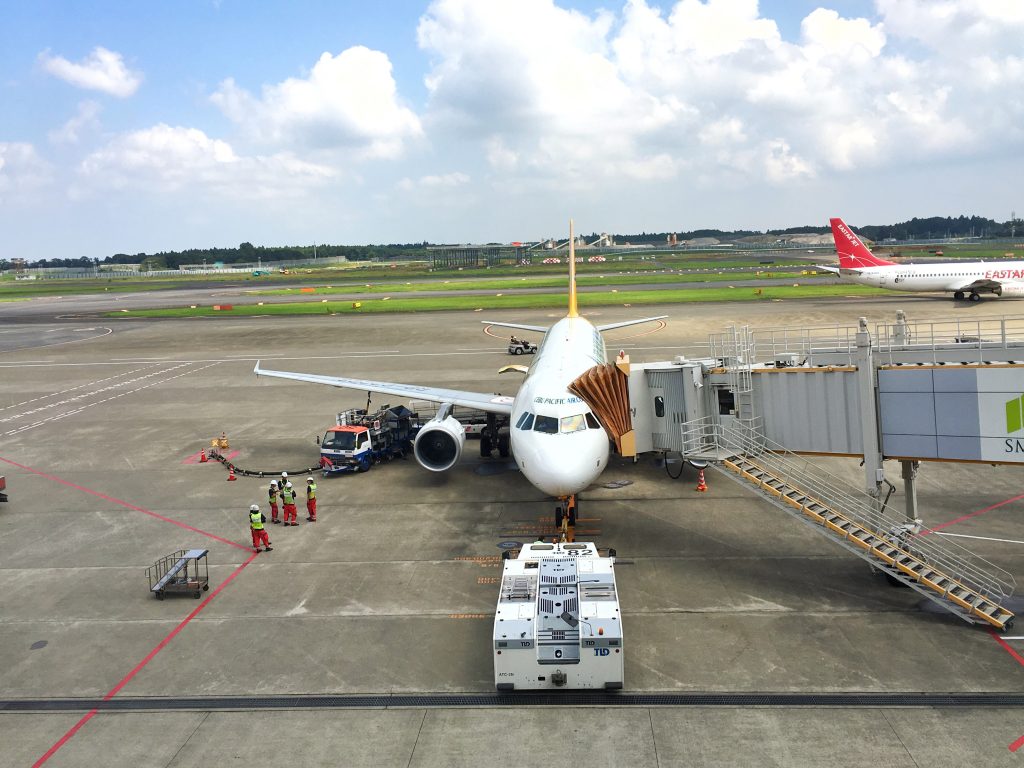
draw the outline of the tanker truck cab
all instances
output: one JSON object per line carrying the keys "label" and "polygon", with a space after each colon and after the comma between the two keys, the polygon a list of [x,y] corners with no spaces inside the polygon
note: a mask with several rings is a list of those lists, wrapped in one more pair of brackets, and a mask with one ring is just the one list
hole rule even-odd
{"label": "tanker truck cab", "polygon": [[341,468],[358,471],[366,471],[372,462],[371,454],[372,440],[369,428],[364,425],[334,426],[327,430],[321,442],[321,463],[326,472],[329,467],[335,467],[334,471],[345,471]]}

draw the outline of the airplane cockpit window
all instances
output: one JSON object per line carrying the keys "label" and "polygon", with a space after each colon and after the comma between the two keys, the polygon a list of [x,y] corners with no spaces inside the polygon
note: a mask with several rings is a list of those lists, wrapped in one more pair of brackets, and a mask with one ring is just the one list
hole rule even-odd
{"label": "airplane cockpit window", "polygon": [[585,416],[584,414],[561,417],[560,431],[563,433],[572,433],[578,431],[585,430],[587,427]]}
{"label": "airplane cockpit window", "polygon": [[534,424],[534,431],[550,434],[557,434],[559,430],[559,419],[555,417],[537,415]]}
{"label": "airplane cockpit window", "polygon": [[589,411],[586,415],[587,426],[591,429],[600,429],[601,427],[600,423],[594,415]]}
{"label": "airplane cockpit window", "polygon": [[534,414],[527,412],[521,416],[516,425],[519,429],[527,431],[531,430],[533,428],[534,418]]}

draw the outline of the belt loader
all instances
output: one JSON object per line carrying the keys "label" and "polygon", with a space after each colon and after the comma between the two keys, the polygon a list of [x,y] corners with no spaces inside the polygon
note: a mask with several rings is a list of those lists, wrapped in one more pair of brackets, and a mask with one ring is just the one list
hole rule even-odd
{"label": "belt loader", "polygon": [[593,543],[537,543],[523,546],[517,558],[505,560],[494,623],[493,646],[495,684],[498,691],[565,688],[578,689],[621,689],[623,685],[623,636],[614,575],[614,550],[603,558]]}

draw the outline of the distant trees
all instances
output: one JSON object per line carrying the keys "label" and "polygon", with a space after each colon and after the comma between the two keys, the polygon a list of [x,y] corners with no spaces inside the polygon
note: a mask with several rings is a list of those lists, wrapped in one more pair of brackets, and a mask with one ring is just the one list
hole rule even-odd
{"label": "distant trees", "polygon": [[[255,246],[250,242],[241,242],[237,248],[203,248],[153,253],[115,254],[101,260],[89,257],[40,259],[30,265],[40,267],[91,268],[99,265],[142,264],[144,269],[175,269],[184,264],[227,264],[269,262],[288,260],[314,260],[314,246]],[[999,222],[983,217],[962,215],[957,217],[914,218],[900,223],[888,225],[850,225],[862,236],[874,241],[888,239],[930,239],[966,237],[1007,238],[1013,235],[1012,222]],[[397,259],[427,258],[428,242],[410,244],[362,245],[355,246],[319,244],[315,247],[316,256],[321,258],[340,256],[352,261],[381,261]],[[725,241],[762,234],[758,231],[744,230],[726,231],[715,229],[685,231],[612,235],[617,243],[664,245],[669,234],[676,234],[679,239],[714,238]],[[780,236],[802,233],[826,234],[831,230],[826,226],[806,226],[767,230],[764,234]],[[12,266],[10,259],[0,259],[0,270],[9,270]],[[1016,235],[1024,234],[1024,225],[1018,219]],[[593,233],[585,238],[589,242],[597,240],[600,234]]]}

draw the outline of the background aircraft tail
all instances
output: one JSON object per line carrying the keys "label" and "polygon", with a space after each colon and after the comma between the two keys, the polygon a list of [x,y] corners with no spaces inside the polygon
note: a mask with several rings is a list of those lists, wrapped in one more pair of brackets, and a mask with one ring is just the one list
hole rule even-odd
{"label": "background aircraft tail", "polygon": [[831,218],[830,222],[841,269],[859,269],[876,266],[894,265],[894,262],[884,260],[876,257],[840,218]]}

